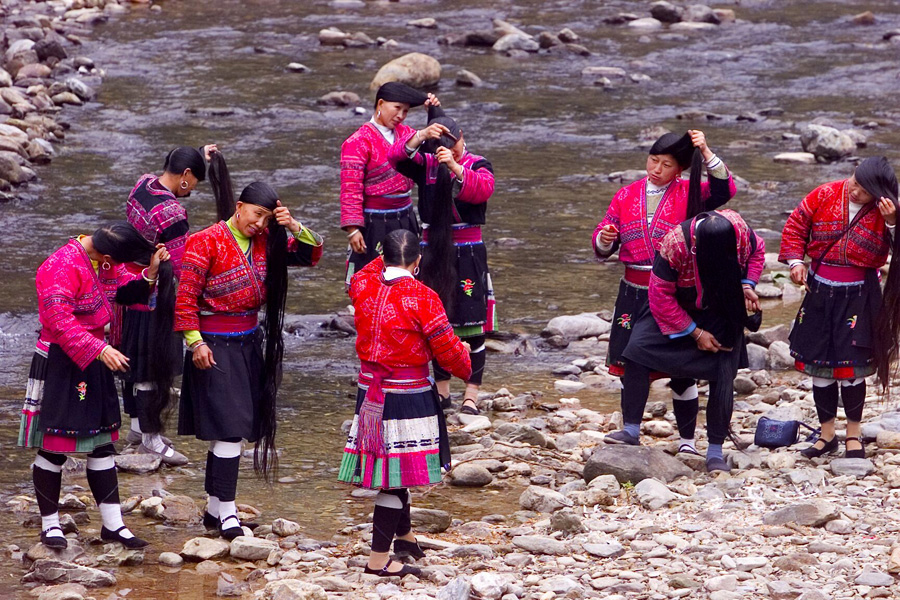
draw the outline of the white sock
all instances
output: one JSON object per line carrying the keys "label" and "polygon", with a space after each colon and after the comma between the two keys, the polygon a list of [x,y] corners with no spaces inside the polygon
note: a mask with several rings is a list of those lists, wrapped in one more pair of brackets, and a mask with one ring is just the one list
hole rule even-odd
{"label": "white sock", "polygon": [[138,434],[142,434],[142,432],[140,426],[139,418],[134,416],[131,420],[131,424],[130,426],[132,431]]}
{"label": "white sock", "polygon": [[679,447],[686,445],[687,445],[696,450],[695,441],[692,437],[691,439],[682,438],[681,437]]}
{"label": "white sock", "polygon": [[[99,506],[103,526],[110,531],[115,532],[124,526],[120,503],[101,503]],[[117,532],[121,537],[126,538],[135,537],[127,528]]]}
{"label": "white sock", "polygon": [[218,518],[220,511],[220,501],[218,497],[214,496],[209,496],[207,504],[207,512],[212,516]]}
{"label": "white sock", "polygon": [[[237,519],[236,501],[219,501],[219,515],[220,524],[227,525],[225,528],[240,526],[239,518]],[[224,522],[231,517],[236,517],[229,520],[232,521],[227,524]]]}
{"label": "white sock", "polygon": [[170,457],[174,455],[174,449],[163,442],[161,435],[157,433],[153,434],[147,433],[142,433],[142,444],[150,450],[164,454],[165,456]]}
{"label": "white sock", "polygon": [[[46,532],[46,537],[64,537],[63,532],[59,528],[60,524],[59,517],[59,512],[52,513],[54,514],[41,517],[42,523],[42,532]],[[51,531],[47,531],[52,527],[56,527]]]}

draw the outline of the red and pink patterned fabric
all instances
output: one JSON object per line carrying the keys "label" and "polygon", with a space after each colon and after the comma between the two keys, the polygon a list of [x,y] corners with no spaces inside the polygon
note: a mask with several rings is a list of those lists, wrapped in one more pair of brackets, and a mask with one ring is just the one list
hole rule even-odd
{"label": "red and pink patterned fabric", "polygon": [[188,214],[174,194],[161,184],[158,177],[152,174],[145,174],[140,177],[130,194],[126,206],[126,218],[145,238],[153,243],[164,243],[171,256],[171,261],[176,279],[180,276],[181,265],[189,232]]}

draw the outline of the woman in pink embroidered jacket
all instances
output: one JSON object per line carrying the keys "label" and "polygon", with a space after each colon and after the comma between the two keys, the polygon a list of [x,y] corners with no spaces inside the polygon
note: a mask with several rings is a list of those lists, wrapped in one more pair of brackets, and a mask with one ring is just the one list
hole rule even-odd
{"label": "woman in pink embroidered jacket", "polygon": [[[487,159],[469,152],[461,129],[455,120],[445,115],[440,107],[432,106],[428,108],[429,126],[397,140],[391,150],[389,158],[398,171],[412,178],[418,188],[418,209],[423,222],[423,256],[421,270],[423,282],[437,292],[443,303],[456,334],[471,345],[472,375],[467,379],[461,413],[478,414],[476,399],[483,379],[486,333],[494,330],[496,321],[494,295],[481,228],[486,222],[487,202],[493,193],[495,181],[492,165]],[[435,362],[433,366],[437,389],[445,409],[450,407],[450,374]]]}
{"label": "woman in pink embroidered jacket", "polygon": [[439,105],[439,100],[432,94],[426,94],[399,82],[388,82],[381,86],[376,94],[375,114],[343,143],[341,150],[341,178],[340,195],[341,215],[340,226],[348,235],[349,243],[345,283],[349,287],[352,276],[379,255],[379,247],[389,232],[404,228],[419,236],[420,230],[412,205],[410,194],[412,183],[409,178],[397,172],[388,160],[388,153],[396,138],[407,138],[415,131],[403,123],[411,107],[423,105]]}
{"label": "woman in pink embroidered jacket", "polygon": [[[604,218],[596,227],[592,240],[593,249],[600,260],[605,260],[618,250],[619,261],[625,264],[625,272],[619,287],[606,362],[610,373],[621,377],[624,372],[624,362],[621,355],[628,343],[637,314],[646,306],[651,267],[654,256],[663,238],[673,227],[704,210],[715,210],[734,196],[736,190],[731,174],[723,162],[711,150],[702,131],[692,130],[683,135],[668,133],[660,137],[650,149],[646,166],[647,176],[620,189],[612,200]],[[681,438],[679,450],[695,454],[694,434],[698,409],[698,393],[694,380],[673,377],[669,385],[672,390],[673,406]],[[611,442],[631,443],[635,440],[614,434],[608,438]],[[701,169],[705,163],[709,182],[701,182]],[[690,167],[690,178],[686,180],[680,177],[682,171]]]}
{"label": "woman in pink embroidered jacket", "polygon": [[[39,268],[36,275],[39,318],[42,325],[31,367],[19,433],[18,446],[39,449],[32,471],[42,522],[41,541],[50,548],[66,548],[67,542],[60,527],[57,507],[61,486],[61,470],[68,452],[87,453],[87,479],[102,516],[101,539],[120,542],[130,549],[148,545],[129,531],[122,521],[114,456],[120,423],[119,404],[112,372],[125,372],[129,367],[129,358],[114,348],[115,340],[105,341],[104,328],[109,325],[114,339],[121,328],[118,305],[153,302],[153,295],[163,299],[174,296],[174,279],[165,245],[148,242],[132,225],[122,222],[99,229],[90,236],[80,236],[52,254]],[[159,310],[150,335],[155,340],[168,341],[172,327],[172,310]],[[171,371],[159,369],[159,389],[168,394],[171,387]],[[131,261],[150,265],[138,275],[122,267]]]}
{"label": "woman in pink embroidered jacket", "polygon": [[636,440],[649,391],[651,371],[665,372],[673,377],[709,380],[710,386],[707,419],[708,440],[707,467],[709,471],[730,470],[722,455],[722,446],[728,434],[733,404],[733,381],[738,369],[748,364],[743,328],[757,329],[761,320],[758,298],[754,290],[765,264],[765,244],[735,211],[727,210],[703,213],[671,230],[663,239],[653,265],[649,288],[649,301],[636,318],[630,341],[623,354],[626,366],[623,380],[622,405],[624,425],[622,432]]}

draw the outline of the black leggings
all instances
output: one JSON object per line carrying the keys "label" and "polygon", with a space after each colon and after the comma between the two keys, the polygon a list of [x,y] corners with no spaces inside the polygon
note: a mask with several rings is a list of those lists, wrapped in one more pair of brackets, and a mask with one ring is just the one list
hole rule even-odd
{"label": "black leggings", "polygon": [[387,506],[379,505],[377,497],[373,513],[373,535],[371,548],[373,552],[388,552],[395,537],[406,535],[411,529],[409,493],[406,488],[387,490],[380,490],[379,494],[394,496],[399,500],[402,508],[392,508]]}
{"label": "black leggings", "polygon": [[[477,352],[470,352],[470,356],[472,368],[472,375],[466,382],[477,386],[482,384],[484,370],[486,362],[486,350],[484,346],[486,339],[486,335],[480,335],[462,339],[469,343],[472,351],[481,350]],[[451,374],[440,367],[436,360],[432,361],[435,381],[447,381],[451,379]]]}
{"label": "black leggings", "polygon": [[836,381],[827,386],[813,386],[813,395],[817,413],[820,423],[824,423],[835,419],[837,413],[839,396],[843,399],[845,413],[849,422],[861,422],[864,408],[866,392],[866,385],[864,381],[856,385],[848,386],[842,386]]}

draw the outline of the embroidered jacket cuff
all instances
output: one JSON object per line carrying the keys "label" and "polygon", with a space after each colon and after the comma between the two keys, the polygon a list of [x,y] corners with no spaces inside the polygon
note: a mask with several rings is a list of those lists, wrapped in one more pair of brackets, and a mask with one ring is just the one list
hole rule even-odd
{"label": "embroidered jacket cuff", "polygon": [[669,334],[669,339],[675,339],[683,337],[688,335],[692,333],[697,327],[696,323],[692,321],[690,325],[683,331],[678,333],[673,334]]}

